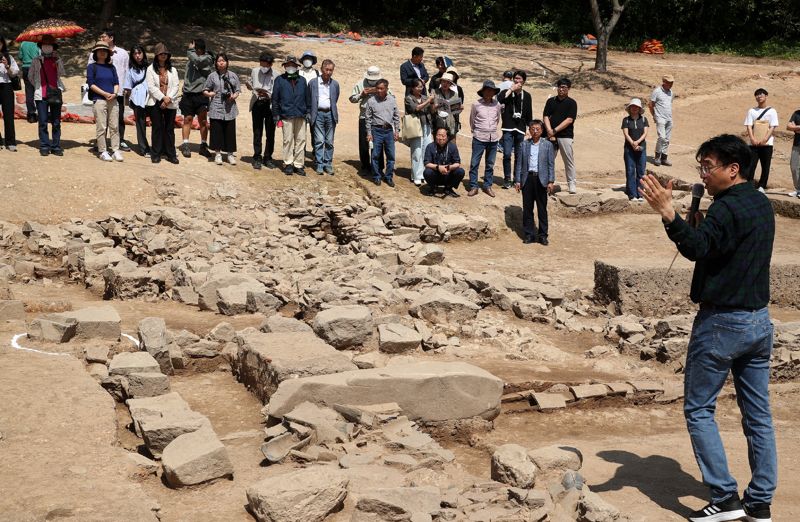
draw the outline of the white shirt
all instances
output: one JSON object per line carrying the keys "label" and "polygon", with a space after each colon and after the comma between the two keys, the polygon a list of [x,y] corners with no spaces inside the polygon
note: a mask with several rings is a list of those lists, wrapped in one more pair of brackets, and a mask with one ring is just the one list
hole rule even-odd
{"label": "white shirt", "polygon": [[418,77],[419,78],[421,79],[421,72],[420,68],[418,64],[413,64],[413,62],[412,61],[412,66]]}
{"label": "white shirt", "polygon": [[330,80],[326,85],[321,76],[317,79],[318,85],[318,109],[331,109],[330,88]]}
{"label": "white shirt", "polygon": [[[774,129],[779,126],[779,120],[777,112],[774,108],[770,107],[760,119],[763,120],[768,121],[770,127]],[[751,127],[759,116],[766,108],[761,108],[755,107],[748,110],[744,123],[745,127]],[[770,136],[769,140],[767,141],[766,146],[772,146],[774,141],[774,136]]]}
{"label": "white shirt", "polygon": [[[115,69],[121,86],[125,80],[129,66],[129,53],[119,46],[115,46],[111,53],[111,62]],[[94,60],[90,51],[88,62],[88,64],[94,63]],[[121,88],[117,96],[123,96],[124,94]]]}
{"label": "white shirt", "polygon": [[530,144],[530,148],[528,168],[529,171],[538,173],[538,167],[539,147],[541,143],[541,137],[538,143],[534,143],[531,139]]}
{"label": "white shirt", "polygon": [[11,83],[11,76],[15,77],[19,75],[19,68],[14,58],[9,55],[10,61],[9,66],[7,66],[0,64],[0,83]]}

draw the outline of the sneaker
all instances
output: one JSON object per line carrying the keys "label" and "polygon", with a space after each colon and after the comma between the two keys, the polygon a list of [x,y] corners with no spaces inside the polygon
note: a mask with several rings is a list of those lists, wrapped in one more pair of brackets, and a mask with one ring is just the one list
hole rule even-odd
{"label": "sneaker", "polygon": [[113,161],[113,159],[111,155],[106,151],[105,151],[100,154],[99,158],[103,161],[109,162]]}
{"label": "sneaker", "polygon": [[256,170],[261,170],[262,166],[261,158],[255,157],[257,158],[253,158],[253,168]]}
{"label": "sneaker", "polygon": [[653,165],[657,166],[661,166],[661,156],[657,154],[656,155],[653,160]]}
{"label": "sneaker", "polygon": [[295,174],[304,177],[306,176],[305,168],[303,167],[295,167],[293,170]]}
{"label": "sneaker", "polygon": [[457,198],[461,196],[456,192],[455,192],[453,188],[446,188],[444,192],[445,195],[448,196],[455,198]]}
{"label": "sneaker", "polygon": [[420,180],[414,180],[414,182],[413,182],[415,186],[420,187],[422,186],[422,181]]}
{"label": "sneaker", "polygon": [[236,159],[235,154],[231,153],[230,152],[227,156],[228,162],[231,165],[236,165]]}
{"label": "sneaker", "polygon": [[786,194],[790,197],[799,197],[800,195],[800,191],[793,191]]}
{"label": "sneaker", "polygon": [[150,151],[145,151],[143,156],[145,157],[143,158],[151,158],[151,154]]}
{"label": "sneaker", "polygon": [[734,494],[733,496],[719,503],[710,503],[703,508],[690,514],[688,518],[691,522],[724,522],[740,520],[746,516],[745,512],[742,507],[738,494]]}
{"label": "sneaker", "polygon": [[751,504],[743,504],[743,508],[746,514],[745,520],[748,522],[771,522],[771,518],[770,505],[763,503],[755,503]]}
{"label": "sneaker", "polygon": [[221,165],[223,164],[222,155],[221,153],[217,153],[215,156],[215,162],[217,165]]}
{"label": "sneaker", "polygon": [[294,171],[294,169],[292,165],[288,165],[284,167],[283,171],[285,175],[289,176],[293,175]]}
{"label": "sneaker", "polygon": [[320,168],[319,167],[316,171],[317,174],[322,176],[323,174],[324,176],[324,169]]}
{"label": "sneaker", "polygon": [[49,155],[50,153],[49,149],[40,149],[40,156],[45,157]]}
{"label": "sneaker", "polygon": [[129,146],[126,142],[121,140],[119,146],[119,150],[120,150],[124,152],[130,152],[130,150],[131,150]]}
{"label": "sneaker", "polygon": [[507,190],[511,188],[513,185],[512,181],[508,180],[505,180],[502,186],[502,188]]}
{"label": "sneaker", "polygon": [[201,143],[199,151],[199,154],[204,157],[209,158],[211,157],[211,154],[206,143]]}
{"label": "sneaker", "polygon": [[168,157],[167,160],[169,163],[174,164],[179,164],[179,160],[177,156],[173,157]]}
{"label": "sneaker", "polygon": [[568,192],[571,194],[575,194],[576,192],[576,187],[575,183],[569,183],[568,186]]}
{"label": "sneaker", "polygon": [[8,147],[7,145],[7,150],[9,150],[11,152],[17,152],[17,149],[16,145],[9,145]]}
{"label": "sneaker", "polygon": [[113,159],[118,162],[120,162],[124,161],[124,158],[122,153],[121,150],[116,150],[113,155]]}
{"label": "sneaker", "polygon": [[324,169],[326,173],[332,176],[335,174],[333,167],[328,168]]}
{"label": "sneaker", "polygon": [[387,185],[392,188],[396,187],[395,186],[395,182],[394,184],[393,178],[386,178],[385,181],[386,185]]}
{"label": "sneaker", "polygon": [[55,149],[51,151],[53,155],[60,157],[63,157],[64,153],[62,149]]}
{"label": "sneaker", "polygon": [[660,162],[662,166],[672,166],[672,163],[668,160],[668,156],[664,154],[662,154],[661,158],[661,162]]}
{"label": "sneaker", "polygon": [[181,153],[185,158],[189,158],[191,157],[191,153],[189,143],[186,142],[181,145],[180,149]]}
{"label": "sneaker", "polygon": [[759,186],[757,190],[763,194],[765,194],[765,192],[764,188],[760,187]]}
{"label": "sneaker", "polygon": [[276,168],[276,165],[272,158],[268,158],[264,161],[263,165],[267,168],[272,169]]}

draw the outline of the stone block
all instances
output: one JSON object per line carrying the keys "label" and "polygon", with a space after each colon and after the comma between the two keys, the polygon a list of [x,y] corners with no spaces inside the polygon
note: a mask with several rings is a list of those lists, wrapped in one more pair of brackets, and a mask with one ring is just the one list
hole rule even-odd
{"label": "stone block", "polygon": [[313,332],[313,329],[306,323],[297,319],[283,316],[279,314],[273,314],[264,320],[259,327],[259,330],[265,333],[300,332]]}
{"label": "stone block", "polygon": [[155,458],[159,458],[166,447],[174,440],[181,435],[194,432],[202,428],[212,429],[210,421],[202,414],[190,410],[188,411],[168,411],[159,415],[142,415],[137,422],[143,439],[148,450]]}
{"label": "stone block", "polygon": [[74,337],[77,325],[77,320],[70,318],[64,318],[51,314],[34,319],[28,326],[28,336],[30,339],[49,342],[63,343],[67,342]]}
{"label": "stone block", "polygon": [[382,352],[389,353],[402,353],[415,350],[420,347],[422,340],[420,333],[415,330],[398,323],[390,323],[388,324],[382,324],[378,326],[379,348]]}
{"label": "stone block", "polygon": [[121,375],[126,376],[132,373],[156,373],[160,372],[160,367],[157,361],[147,352],[123,352],[114,356],[109,365],[109,371],[110,375]]}
{"label": "stone block", "polygon": [[167,329],[166,324],[163,318],[155,317],[146,317],[140,321],[137,330],[139,342],[139,348],[148,352],[159,363],[161,373],[168,375],[173,374],[173,367],[169,351]]}
{"label": "stone block", "polygon": [[570,389],[576,400],[607,396],[609,389],[603,384],[593,384],[589,385],[585,385],[571,386]]}
{"label": "stone block", "polygon": [[357,493],[356,511],[378,515],[378,520],[422,520],[413,517],[423,515],[431,516],[439,513],[441,501],[441,493],[439,488],[431,486],[413,487],[380,488],[363,491]]}
{"label": "stone block", "polygon": [[159,372],[141,373],[135,372],[127,375],[128,381],[128,395],[133,398],[152,397],[165,394],[170,392],[170,387],[169,378],[165,375]]}
{"label": "stone block", "polygon": [[107,306],[100,307],[91,307],[73,311],[63,312],[56,314],[51,314],[51,317],[59,317],[65,320],[76,320],[75,339],[85,340],[88,339],[103,339],[115,341],[120,339],[121,333],[121,320],[119,315],[113,307]]}
{"label": "stone block", "polygon": [[105,365],[109,362],[108,361],[109,347],[105,345],[92,345],[85,348],[84,355],[85,359],[87,363],[99,363]]}
{"label": "stone block", "polygon": [[196,431],[178,436],[165,447],[162,454],[162,463],[166,482],[173,487],[179,487],[195,485],[221,478],[233,478],[234,470],[225,447],[211,428],[203,428]]}
{"label": "stone block", "polygon": [[341,509],[347,494],[347,488],[349,481],[343,473],[337,470],[321,466],[303,469],[289,473],[267,478],[247,488],[246,493],[250,510],[258,522],[321,522],[331,513]]}
{"label": "stone block", "polygon": [[396,402],[411,420],[438,421],[464,419],[479,417],[490,420],[499,414],[503,385],[502,380],[477,367],[462,362],[425,362],[391,366],[386,368],[352,371],[283,381],[270,399],[268,414],[274,417],[281,417],[304,401],[331,406],[335,404],[364,405]]}
{"label": "stone block", "polygon": [[26,318],[24,305],[22,301],[16,300],[0,300],[0,321],[11,320],[25,320]]}
{"label": "stone block", "polygon": [[532,397],[538,406],[539,410],[546,410],[566,408],[566,400],[563,394],[559,393],[532,393]]}
{"label": "stone block", "polygon": [[582,465],[582,454],[577,448],[553,445],[539,448],[528,451],[528,456],[542,472],[546,472],[558,469],[578,471]]}
{"label": "stone block", "polygon": [[491,458],[491,463],[490,470],[492,479],[517,488],[529,489],[533,487],[535,483],[537,470],[535,464],[528,458],[527,451],[524,447],[514,444],[504,444],[496,449]]}
{"label": "stone block", "polygon": [[438,324],[451,323],[466,323],[476,318],[479,309],[478,305],[461,296],[456,295],[439,288],[433,288],[423,293],[411,306],[409,310],[413,316]]}
{"label": "stone block", "polygon": [[261,333],[253,329],[246,329],[238,334],[236,340],[239,347],[234,370],[239,380],[243,383],[263,402],[268,401],[278,388],[279,384],[285,380],[346,371],[355,370],[356,366],[345,356],[310,332]]}
{"label": "stone block", "polygon": [[314,319],[313,328],[315,332],[333,346],[340,349],[361,345],[372,336],[373,326],[372,313],[367,306],[337,306],[319,312]]}

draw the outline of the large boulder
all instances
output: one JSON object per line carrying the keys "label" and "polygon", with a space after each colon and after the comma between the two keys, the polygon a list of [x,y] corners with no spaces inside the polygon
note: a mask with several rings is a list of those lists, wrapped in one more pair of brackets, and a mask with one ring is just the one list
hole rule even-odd
{"label": "large boulder", "polygon": [[313,328],[315,332],[333,346],[340,349],[360,345],[369,339],[372,334],[373,326],[372,313],[367,306],[338,306],[319,312],[314,319]]}
{"label": "large boulder", "polygon": [[238,377],[261,401],[266,402],[278,388],[279,384],[285,380],[353,370],[357,369],[350,359],[317,337],[311,332],[262,333],[252,329],[246,329],[237,336],[238,349],[234,364],[234,369]]}
{"label": "large boulder", "polygon": [[167,483],[173,487],[191,486],[224,477],[232,478],[234,470],[225,447],[211,428],[203,428],[191,433],[186,433],[176,438],[165,447],[162,456],[162,462]]}
{"label": "large boulder", "polygon": [[491,479],[504,483],[517,488],[529,489],[533,487],[535,483],[537,468],[528,457],[527,451],[524,447],[514,444],[506,444],[497,448],[491,459]]}
{"label": "large boulder", "polygon": [[145,415],[139,419],[138,424],[143,439],[148,450],[153,457],[159,458],[166,447],[174,440],[182,435],[195,432],[203,428],[211,429],[211,422],[202,414],[190,410],[183,412],[171,412],[160,416],[152,415]]}
{"label": "large boulder", "polygon": [[76,326],[74,338],[82,340],[96,338],[117,341],[121,335],[121,320],[119,315],[114,308],[107,306],[100,307],[91,307],[73,311],[51,314],[50,317],[58,317],[68,321],[72,319],[76,321]]}
{"label": "large boulder", "polygon": [[268,411],[272,417],[281,417],[304,401],[331,406],[338,404],[365,405],[397,402],[406,416],[414,420],[431,421],[441,421],[481,417],[488,420],[495,418],[500,412],[500,399],[503,388],[502,380],[479,368],[463,362],[426,362],[422,363],[402,364],[381,368],[352,371],[283,381],[270,399]]}
{"label": "large boulder", "polygon": [[173,367],[170,356],[168,345],[167,329],[166,324],[163,318],[155,317],[148,317],[141,320],[138,326],[139,347],[153,356],[160,365],[161,372],[168,375],[173,373]]}
{"label": "large boulder", "polygon": [[398,323],[390,323],[378,325],[379,345],[380,351],[388,353],[401,353],[414,350],[420,347],[422,340],[421,334],[416,330]]}
{"label": "large boulder", "polygon": [[74,337],[77,325],[76,319],[59,317],[52,314],[33,319],[28,326],[28,338],[35,340],[62,343],[68,342]]}
{"label": "large boulder", "polygon": [[466,323],[476,318],[479,309],[478,305],[464,298],[437,287],[427,291],[411,305],[409,311],[414,316],[435,323]]}
{"label": "large boulder", "polygon": [[347,492],[348,480],[342,472],[329,467],[313,467],[268,478],[246,489],[246,493],[250,509],[258,522],[321,522],[329,514],[342,508]]}
{"label": "large boulder", "polygon": [[539,448],[528,451],[528,456],[536,465],[541,471],[562,470],[568,470],[579,471],[582,465],[582,453],[577,448],[566,446],[560,446],[554,445]]}

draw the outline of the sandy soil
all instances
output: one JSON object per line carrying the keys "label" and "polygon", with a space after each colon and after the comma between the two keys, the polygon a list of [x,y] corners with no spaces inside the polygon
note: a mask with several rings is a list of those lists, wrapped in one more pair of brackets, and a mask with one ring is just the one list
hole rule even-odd
{"label": "sandy soil", "polygon": [[[179,491],[167,489],[154,477],[139,483],[116,464],[129,438],[115,423],[114,405],[72,358],[55,358],[11,351],[7,341],[25,325],[0,323],[0,454],[0,520],[92,519],[147,520],[152,499],[160,503],[162,520],[251,520],[244,510],[244,487],[276,471],[259,466],[259,439],[245,434],[260,428],[260,404],[226,373],[186,374],[172,378],[172,386],[198,411],[208,416],[219,434],[244,433],[226,443],[235,467],[235,480]],[[213,48],[230,52],[236,72],[247,75],[261,49],[269,49],[279,57],[309,49],[337,63],[335,75],[342,87],[341,119],[336,138],[335,177],[288,178],[276,170],[253,171],[249,163],[251,126],[243,97],[237,135],[242,161],[236,167],[212,165],[196,154],[176,167],[164,162],[156,166],[131,152],[122,164],[103,164],[87,150],[95,126],[63,124],[64,158],[37,156],[36,126],[17,121],[19,153],[0,152],[0,220],[58,222],[71,218],[99,218],[111,212],[130,213],[157,201],[157,193],[173,188],[203,201],[219,183],[230,183],[252,196],[291,186],[310,193],[362,191],[357,169],[357,108],[345,98],[368,65],[379,65],[399,93],[398,68],[417,41],[403,41],[395,48],[258,38],[231,33],[205,36]],[[659,57],[612,52],[609,57],[610,75],[602,78],[590,71],[594,57],[582,51],[523,47],[455,40],[423,42],[430,70],[434,56],[444,53],[454,58],[469,98],[487,76],[498,81],[501,72],[512,66],[532,70],[528,85],[538,115],[556,77],[566,73],[576,81],[571,93],[579,105],[575,144],[579,189],[622,185],[624,178],[620,125],[623,104],[632,96],[646,97],[665,71],[676,75],[675,123],[671,156],[675,166],[658,170],[686,180],[696,180],[694,151],[701,141],[719,132],[739,133],[755,87],[765,86],[784,126],[798,98],[798,69],[795,63],[677,55]],[[488,477],[487,446],[511,441],[531,447],[551,443],[574,444],[583,451],[589,485],[636,520],[676,520],[704,503],[705,497],[678,405],[580,409],[551,415],[528,413],[504,414],[476,448],[451,444],[470,472]],[[549,248],[524,246],[517,235],[520,198],[515,192],[499,190],[495,200],[484,196],[443,201],[423,196],[412,184],[402,179],[394,191],[384,186],[379,190],[388,196],[487,216],[498,228],[498,237],[483,242],[444,244],[449,263],[472,270],[494,269],[511,274],[540,270],[582,289],[591,290],[593,260],[604,257],[657,258],[668,264],[674,252],[656,216],[648,211],[603,216],[571,217],[553,212]],[[571,359],[564,363],[520,362],[473,356],[469,358],[510,383],[549,380],[556,382],[628,377],[638,362],[623,357],[597,367]],[[800,461],[792,449],[800,433],[797,386],[776,387],[773,396],[781,462],[775,521],[800,519],[800,496],[790,480],[800,471]],[[202,335],[223,318],[173,303],[114,302],[129,333],[143,316],[163,316],[170,328],[186,328]],[[721,401],[721,424],[733,471],[744,485],[747,475],[746,453],[734,401]],[[97,302],[97,297],[74,286],[55,282],[49,285],[13,285],[14,294],[27,302],[66,299],[76,308]],[[791,140],[782,130],[776,139],[770,190],[776,193],[790,189],[788,162]],[[534,333],[574,357],[603,340],[587,335],[569,335],[533,326]],[[800,233],[793,220],[777,218],[776,253],[795,253]],[[77,101],[82,80],[77,68],[72,66],[67,99]],[[398,146],[398,176],[408,178],[410,165],[408,148]],[[189,35],[166,39],[178,58]],[[257,324],[258,317],[224,318],[240,328]],[[458,138],[463,158],[469,157],[469,131]],[[677,379],[654,365],[649,371],[658,378]],[[780,310],[781,319],[798,319],[798,310]],[[158,34],[179,34],[163,28],[146,37],[151,44]],[[563,181],[563,170],[557,162],[558,179]]]}

